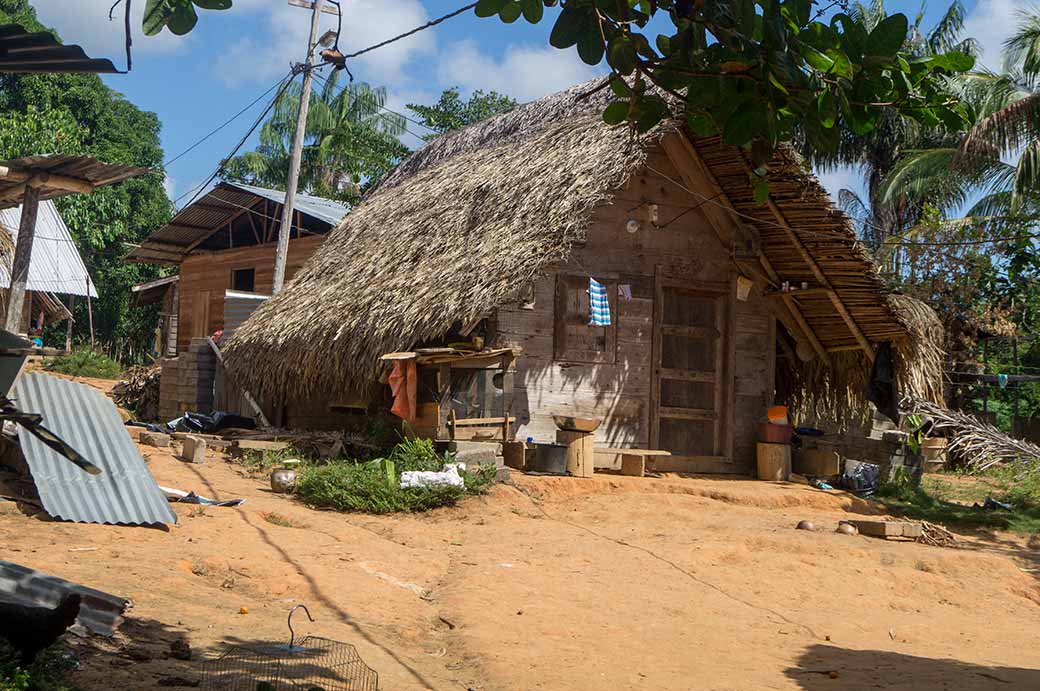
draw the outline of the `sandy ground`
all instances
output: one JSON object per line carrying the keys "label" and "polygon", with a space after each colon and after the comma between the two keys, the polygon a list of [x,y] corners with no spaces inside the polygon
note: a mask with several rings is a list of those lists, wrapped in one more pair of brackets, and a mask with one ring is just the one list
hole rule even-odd
{"label": "sandy ground", "polygon": [[[27,515],[0,501],[0,556],[134,600],[118,638],[72,641],[82,664],[72,681],[83,689],[151,689],[175,676],[198,681],[203,659],[215,656],[229,644],[286,639],[285,613],[296,603],[307,603],[317,622],[296,621],[298,631],[351,643],[379,674],[382,689],[1040,689],[1040,587],[1036,559],[1022,538],[1003,534],[966,536],[964,548],[954,550],[833,533],[838,519],[875,511],[872,505],[844,494],[795,485],[719,479],[598,477],[591,480],[514,476],[514,484],[429,515],[378,517],[315,511],[265,489],[264,484],[212,452],[204,465],[188,465],[163,450],[141,447],[158,482],[218,498],[247,497],[241,508],[176,507],[180,522],[169,530],[64,523]],[[166,658],[171,640],[188,640],[196,658],[191,663]],[[268,511],[288,517],[295,527],[276,526],[264,518]],[[799,519],[812,519],[821,529],[815,533],[793,529]]]}

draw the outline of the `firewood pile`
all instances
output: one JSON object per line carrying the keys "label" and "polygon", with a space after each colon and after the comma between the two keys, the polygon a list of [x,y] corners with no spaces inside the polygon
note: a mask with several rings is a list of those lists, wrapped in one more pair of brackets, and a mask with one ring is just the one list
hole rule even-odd
{"label": "firewood pile", "polygon": [[160,392],[161,367],[157,365],[133,367],[126,371],[123,379],[112,388],[111,396],[118,405],[134,412],[138,420],[147,421],[158,421]]}

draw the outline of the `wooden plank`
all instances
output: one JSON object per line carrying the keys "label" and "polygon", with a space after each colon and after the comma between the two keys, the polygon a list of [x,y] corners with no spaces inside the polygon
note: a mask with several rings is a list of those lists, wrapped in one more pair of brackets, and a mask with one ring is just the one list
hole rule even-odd
{"label": "wooden plank", "polygon": [[719,339],[722,335],[720,329],[708,327],[687,326],[661,325],[661,331],[662,335],[672,335],[710,339]]}
{"label": "wooden plank", "polygon": [[719,417],[718,413],[714,411],[706,409],[686,408],[659,406],[659,417],[673,419],[699,420],[708,421],[717,421]]}
{"label": "wooden plank", "polygon": [[729,458],[722,456],[678,456],[672,455],[665,457],[656,457],[647,459],[647,469],[656,472],[696,473],[716,474],[737,472]]}
{"label": "wooden plank", "polygon": [[[269,428],[270,424],[263,411],[250,392],[244,389],[241,389],[243,397],[247,402],[260,424],[262,428]],[[207,337],[207,342],[214,353],[218,362],[223,369],[224,375],[230,380],[226,369],[221,351],[211,337]]]}
{"label": "wooden plank", "polygon": [[[766,200],[767,206],[801,257],[809,267],[812,273],[823,287],[831,291],[830,298],[834,306],[872,362],[875,357],[875,352],[869,341],[865,336],[840,297],[834,289],[828,278],[795,231],[788,222],[784,214],[769,195]],[[752,172],[749,165],[744,161],[748,174]]]}
{"label": "wooden plank", "polygon": [[714,384],[716,381],[716,373],[711,371],[703,371],[687,370],[668,368],[658,368],[657,372],[660,379],[666,379],[702,383],[710,383]]}
{"label": "wooden plank", "polygon": [[462,426],[495,425],[500,425],[505,421],[514,421],[516,418],[509,418],[505,416],[499,416],[497,417],[471,418],[456,418],[453,423],[456,426]]}

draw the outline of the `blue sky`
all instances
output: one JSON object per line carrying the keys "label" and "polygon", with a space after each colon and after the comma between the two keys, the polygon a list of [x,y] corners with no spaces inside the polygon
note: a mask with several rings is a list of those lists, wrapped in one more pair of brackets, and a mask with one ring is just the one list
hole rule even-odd
{"label": "blue sky", "polygon": [[[139,107],[156,112],[163,123],[162,140],[168,161],[260,95],[287,73],[291,63],[303,60],[311,12],[288,5],[287,0],[234,0],[233,10],[222,12],[201,12],[199,26],[187,37],[176,37],[165,31],[159,37],[143,37],[139,30],[144,0],[135,1],[134,68],[130,74],[104,76],[105,82]],[[465,94],[475,89],[496,90],[525,102],[587,79],[602,71],[582,64],[573,51],[557,51],[548,45],[549,20],[533,27],[521,20],[511,25],[465,13],[438,26],[359,58],[351,68],[357,79],[388,88],[390,108],[403,111],[406,102],[432,103],[446,87],[459,86]],[[341,0],[344,11],[342,47],[348,51],[371,45],[467,4],[467,0]],[[112,0],[32,0],[42,22],[57,29],[66,42],[80,43],[92,56],[112,58],[117,65],[124,66],[122,21],[108,22],[107,13]],[[167,190],[176,198],[207,178],[230,151],[263,108],[263,101],[210,140],[168,167]],[[1015,0],[967,0],[969,15],[965,34],[976,37],[983,45],[983,62],[997,67],[1001,43],[1013,28],[1015,10],[1023,5]],[[842,187],[861,188],[854,170],[822,172],[821,178],[833,195]],[[914,18],[922,3],[899,0],[886,3],[889,12],[903,12]],[[933,0],[926,6],[926,28],[940,17],[949,2]],[[404,142],[414,148],[421,142],[407,135]],[[327,28],[334,28],[335,18],[326,18]]]}

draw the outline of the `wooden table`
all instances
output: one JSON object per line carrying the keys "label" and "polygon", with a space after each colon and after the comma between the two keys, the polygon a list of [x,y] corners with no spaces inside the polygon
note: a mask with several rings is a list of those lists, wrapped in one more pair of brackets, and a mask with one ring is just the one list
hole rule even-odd
{"label": "wooden table", "polygon": [[598,453],[611,453],[621,455],[621,471],[623,475],[643,477],[647,469],[647,457],[670,456],[671,452],[665,450],[624,448],[607,448],[601,447],[594,450]]}

